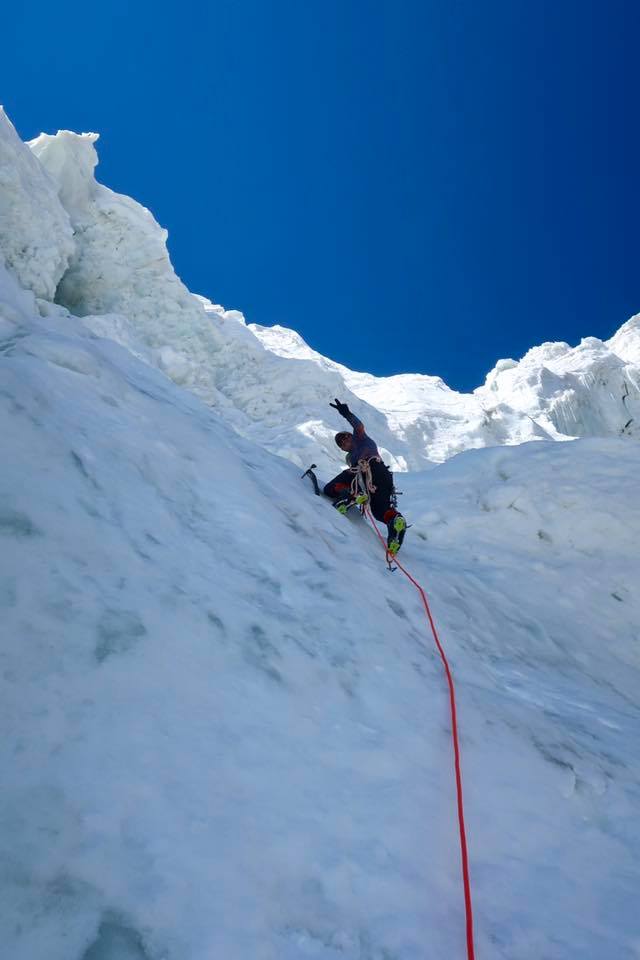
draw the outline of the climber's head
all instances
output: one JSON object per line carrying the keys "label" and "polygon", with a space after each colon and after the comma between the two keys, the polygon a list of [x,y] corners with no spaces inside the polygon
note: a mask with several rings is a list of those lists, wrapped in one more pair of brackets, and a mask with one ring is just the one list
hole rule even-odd
{"label": "climber's head", "polygon": [[353,439],[353,435],[348,432],[338,432],[335,436],[335,442],[342,450],[347,451],[351,450]]}

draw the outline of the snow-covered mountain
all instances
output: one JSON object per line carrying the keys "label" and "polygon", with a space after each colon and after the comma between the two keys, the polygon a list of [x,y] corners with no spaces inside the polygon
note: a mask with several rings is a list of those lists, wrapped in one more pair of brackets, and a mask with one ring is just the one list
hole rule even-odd
{"label": "snow-covered mountain", "polygon": [[[636,904],[640,880],[640,595],[640,448],[633,436],[638,402],[638,320],[629,321],[610,341],[538,347],[517,364],[502,361],[475,394],[461,398],[434,377],[375,378],[352,372],[312,352],[292,331],[246,327],[240,315],[192,296],[173,274],[162,233],[144,208],[94,183],[94,135],[57,134],[23,145],[5,117],[0,130],[0,416],[4,453],[0,478],[0,770],[0,943],[10,960],[433,960],[464,956],[464,926],[447,691],[419,598],[398,572],[390,574],[373,531],[357,517],[341,518],[300,479],[298,465],[313,457],[325,471],[337,467],[327,403],[335,394],[352,400],[394,464],[404,466],[402,506],[412,524],[401,557],[426,589],[456,678],[478,956],[486,960],[638,960],[640,929]],[[562,411],[572,410],[573,435],[563,429]],[[574,444],[543,441],[582,435]],[[434,469],[432,461],[466,450]]]}
{"label": "snow-covered mountain", "polygon": [[42,312],[80,316],[94,332],[113,338],[212,405],[236,431],[302,466],[314,459],[328,469],[338,460],[333,438],[337,425],[326,399],[342,395],[356,407],[391,465],[398,470],[423,469],[466,449],[540,439],[564,439],[589,436],[640,436],[640,315],[629,320],[607,343],[588,337],[576,348],[559,342],[533,348],[520,361],[500,360],[482,387],[467,395],[450,390],[440,378],[414,374],[383,378],[353,372],[311,350],[293,330],[246,325],[240,311],[226,310],[190,293],[174,274],[166,249],[166,234],[142,205],[95,182],[96,135],[65,132],[38,137],[27,146],[22,143],[4,113],[0,118],[0,179],[4,195],[0,250],[19,281],[41,299]]}
{"label": "snow-covered mountain", "polygon": [[439,462],[464,449],[540,439],[562,440],[588,436],[640,436],[640,315],[633,317],[606,343],[590,336],[573,349],[566,343],[548,343],[530,350],[521,361],[501,360],[486,378],[486,383],[471,394],[460,394],[448,388],[441,378],[416,374],[405,374],[383,378],[351,371],[311,350],[296,332],[280,327],[250,326],[266,347],[281,356],[314,361],[321,368],[337,370],[352,393],[385,413],[392,432],[408,448],[408,456],[399,462],[409,469],[421,467],[425,451],[430,459]]}

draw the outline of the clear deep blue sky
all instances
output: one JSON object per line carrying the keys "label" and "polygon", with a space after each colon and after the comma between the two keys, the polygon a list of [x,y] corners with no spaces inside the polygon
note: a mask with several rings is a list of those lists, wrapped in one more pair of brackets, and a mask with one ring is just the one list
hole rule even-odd
{"label": "clear deep blue sky", "polygon": [[101,133],[99,180],[147,205],[169,233],[169,251],[178,273],[190,289],[245,314],[249,322],[294,326],[314,348],[354,368],[381,374],[414,371],[440,375],[455,389],[473,389],[499,357],[518,357],[539,341],[607,337],[640,306],[639,241],[640,230],[638,61],[640,4],[618,0],[488,0],[217,0],[165,4],[114,0],[108,5],[36,1],[3,13],[0,98],[23,139],[62,128]]}

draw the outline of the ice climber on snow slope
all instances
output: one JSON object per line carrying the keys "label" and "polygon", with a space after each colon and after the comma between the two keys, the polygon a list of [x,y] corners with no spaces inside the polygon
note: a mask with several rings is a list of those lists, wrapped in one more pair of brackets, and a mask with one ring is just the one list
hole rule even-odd
{"label": "ice climber on snow slope", "polygon": [[353,426],[353,432],[342,431],[335,434],[335,442],[345,452],[349,469],[343,471],[324,486],[324,493],[334,501],[334,505],[342,514],[355,503],[360,505],[369,502],[373,515],[378,521],[386,524],[388,533],[387,542],[389,553],[395,555],[402,545],[407,526],[405,519],[393,504],[394,496],[393,476],[381,459],[376,443],[366,434],[363,423],[350,411],[348,406],[335,398],[335,403],[329,404]]}

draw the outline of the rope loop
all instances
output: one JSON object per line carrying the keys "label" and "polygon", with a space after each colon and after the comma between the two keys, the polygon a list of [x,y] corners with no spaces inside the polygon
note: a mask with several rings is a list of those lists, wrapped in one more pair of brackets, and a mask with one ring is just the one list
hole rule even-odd
{"label": "rope loop", "polygon": [[379,457],[372,457],[368,459],[364,458],[358,461],[357,465],[351,468],[351,472],[355,473],[351,486],[351,494],[354,498],[360,492],[366,493],[369,497],[376,492],[377,488],[373,482],[370,463],[372,459],[378,462],[382,462]]}

